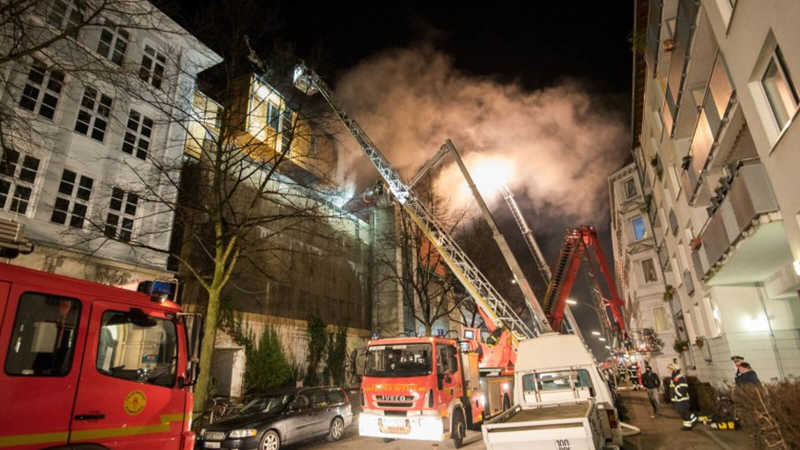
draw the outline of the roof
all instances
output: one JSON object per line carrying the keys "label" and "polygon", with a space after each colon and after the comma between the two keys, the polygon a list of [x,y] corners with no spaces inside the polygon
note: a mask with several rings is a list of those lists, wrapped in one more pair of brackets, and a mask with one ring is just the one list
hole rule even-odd
{"label": "roof", "polygon": [[584,345],[579,336],[575,335],[552,333],[547,333],[531,339],[524,340],[519,343],[517,359],[515,368],[517,372],[537,371],[576,366],[594,365],[595,361],[591,353]]}
{"label": "roof", "polygon": [[[43,293],[50,292],[69,295],[70,294],[89,300],[101,299],[121,301],[136,306],[145,306],[150,308],[173,312],[178,312],[181,308],[176,304],[168,301],[161,303],[152,301],[150,296],[144,293],[124,289],[84,280],[40,271],[10,264],[0,263],[0,281],[7,281],[35,287]],[[87,293],[90,293],[91,297],[87,299]]]}

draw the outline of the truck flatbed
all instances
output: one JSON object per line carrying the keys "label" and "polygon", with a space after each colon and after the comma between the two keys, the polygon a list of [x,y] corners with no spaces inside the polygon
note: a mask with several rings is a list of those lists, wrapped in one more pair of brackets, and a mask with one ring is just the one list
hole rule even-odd
{"label": "truck flatbed", "polygon": [[565,404],[554,406],[549,406],[527,409],[522,409],[505,420],[502,420],[502,423],[507,423],[549,420],[555,420],[586,417],[589,413],[591,406],[590,402],[583,402],[572,404]]}

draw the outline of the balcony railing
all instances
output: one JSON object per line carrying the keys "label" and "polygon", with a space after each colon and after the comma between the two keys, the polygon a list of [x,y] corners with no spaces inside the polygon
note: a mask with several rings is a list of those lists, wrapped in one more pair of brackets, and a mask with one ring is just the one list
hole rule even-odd
{"label": "balcony railing", "polygon": [[693,259],[699,280],[708,277],[710,271],[730,249],[735,244],[743,238],[743,233],[750,229],[760,216],[777,211],[778,206],[767,175],[763,165],[759,163],[751,163],[740,168],[726,196],[720,205],[713,213],[701,234],[701,246],[694,251]]}
{"label": "balcony railing", "polygon": [[666,94],[666,102],[670,115],[670,125],[668,129],[670,136],[674,130],[675,119],[677,115],[687,73],[687,66],[693,33],[699,8],[698,2],[694,0],[680,0],[678,10],[675,27],[674,42],[670,63]]}

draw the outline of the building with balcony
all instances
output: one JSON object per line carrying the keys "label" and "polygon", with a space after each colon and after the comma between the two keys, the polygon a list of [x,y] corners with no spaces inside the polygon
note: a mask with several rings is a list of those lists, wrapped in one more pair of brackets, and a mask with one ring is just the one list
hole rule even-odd
{"label": "building with balcony", "polygon": [[733,373],[730,355],[744,355],[765,382],[800,375],[800,198],[793,180],[800,165],[800,125],[793,123],[798,111],[800,64],[800,32],[791,19],[800,16],[800,4],[792,1],[754,2],[723,0],[636,0],[635,34],[646,35],[647,46],[635,51],[633,94],[633,154],[652,227],[656,254],[666,282],[673,295],[673,316],[679,339],[685,329],[687,341],[681,356],[683,364],[703,380],[732,383]]}
{"label": "building with balcony", "polygon": [[[0,66],[3,147],[0,154],[0,216],[23,224],[26,235],[37,245],[34,253],[11,260],[15,264],[110,284],[120,284],[142,279],[170,277],[166,254],[169,245],[173,216],[141,198],[145,180],[155,186],[163,181],[153,168],[152,159],[180,158],[185,132],[178,122],[169,119],[153,100],[180,107],[188,100],[184,93],[193,91],[196,74],[220,61],[220,57],[148,2],[124,3],[135,12],[116,7],[99,10],[99,16],[90,18],[97,6],[70,0],[38,2],[19,20],[22,27],[20,42],[1,41],[2,55],[11,55],[10,45],[29,45],[34,51]],[[164,188],[159,195],[175,196],[175,189]],[[37,47],[35,39],[53,43]]]}
{"label": "building with balcony", "polygon": [[636,166],[632,162],[608,177],[609,190],[613,257],[620,293],[625,302],[629,332],[636,351],[661,375],[668,374],[667,366],[677,355],[672,346],[676,338],[686,339],[686,331],[678,332],[674,324],[674,308],[678,305],[667,292],[667,285],[674,285],[674,275],[669,265],[662,266],[660,259],[663,252],[656,244],[655,233],[663,233],[663,225],[648,207],[651,195],[643,192]]}

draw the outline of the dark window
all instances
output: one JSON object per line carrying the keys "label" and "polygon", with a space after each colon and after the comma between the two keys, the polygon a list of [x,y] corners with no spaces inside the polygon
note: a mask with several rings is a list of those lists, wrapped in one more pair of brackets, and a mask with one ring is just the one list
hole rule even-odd
{"label": "dark window", "polygon": [[168,387],[174,385],[177,361],[177,337],[175,324],[170,320],[149,316],[140,311],[132,310],[131,312],[113,311],[104,312],[101,319],[96,366],[100,373],[122,379]]}
{"label": "dark window", "polygon": [[[82,229],[88,208],[88,202],[90,197],[94,179],[83,176],[78,177],[76,173],[64,168],[58,191],[50,221],[64,225],[69,217],[69,226]],[[75,186],[79,179],[78,187]]]}
{"label": "dark window", "polygon": [[311,402],[312,408],[318,408],[327,406],[328,402],[325,390],[318,389],[313,391],[309,394]]}
{"label": "dark window", "polygon": [[122,146],[122,151],[128,154],[134,155],[138,158],[143,160],[147,158],[149,151],[149,146],[152,133],[153,124],[153,120],[148,117],[141,114],[138,111],[131,109],[129,115],[127,126]]}
{"label": "dark window", "polygon": [[64,81],[64,73],[56,70],[52,71],[48,70],[41,61],[34,59],[19,103],[20,107],[36,113],[48,119],[53,119],[58,101]]}
{"label": "dark window", "polygon": [[328,403],[333,405],[345,403],[346,399],[345,395],[343,391],[338,389],[332,389],[327,392]]}
{"label": "dark window", "polygon": [[5,372],[10,375],[31,376],[65,376],[71,369],[77,334],[81,305],[78,300],[64,297],[35,293],[25,293],[20,297],[5,363]]}
{"label": "dark window", "polygon": [[132,239],[133,226],[138,203],[138,197],[135,193],[126,192],[119,188],[115,187],[112,190],[112,194],[106,220],[105,229],[106,236],[110,238],[115,238],[127,242]]}
{"label": "dark window", "polygon": [[139,74],[141,79],[155,87],[161,89],[166,65],[166,57],[149,45],[145,45]]}
{"label": "dark window", "polygon": [[105,26],[102,28],[97,48],[97,52],[117,65],[122,65],[123,59],[127,49],[128,42],[130,37],[128,32],[124,29],[115,26],[107,20]]}
{"label": "dark window", "polygon": [[81,134],[89,135],[94,139],[103,142],[108,120],[112,106],[112,98],[91,87],[86,87],[79,109],[75,127],[75,131]]}

